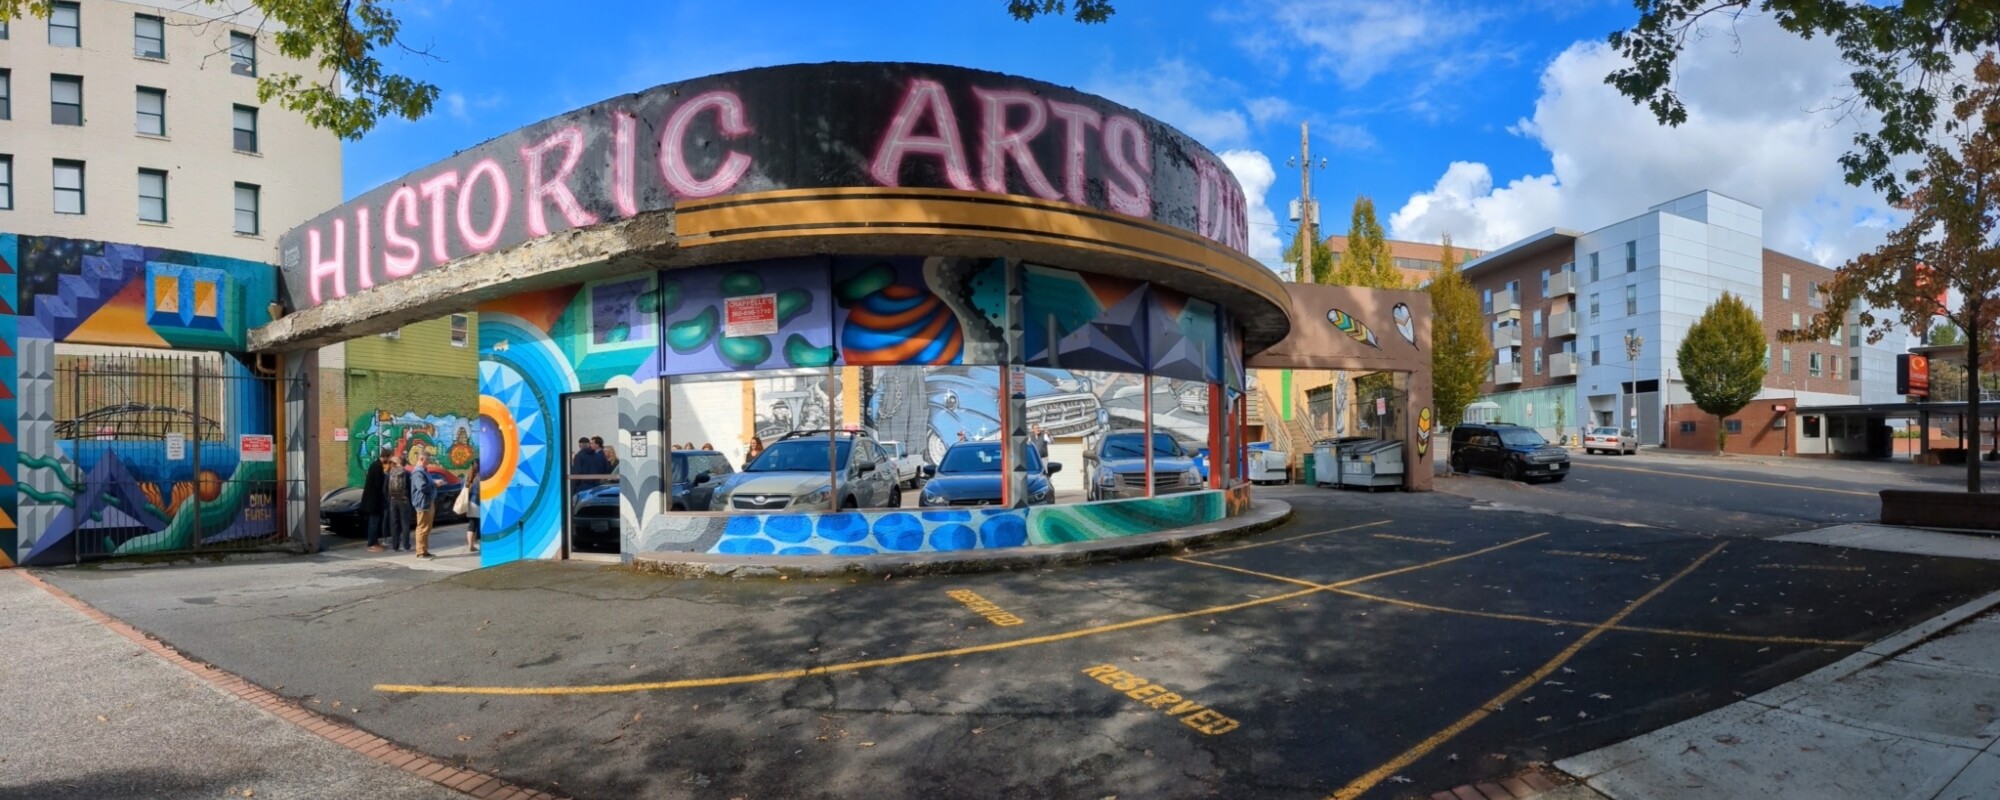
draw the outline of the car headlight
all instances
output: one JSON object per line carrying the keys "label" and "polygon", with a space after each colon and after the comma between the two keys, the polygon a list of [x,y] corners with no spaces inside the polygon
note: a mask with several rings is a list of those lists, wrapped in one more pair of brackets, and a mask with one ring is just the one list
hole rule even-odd
{"label": "car headlight", "polygon": [[932,484],[926,483],[921,491],[920,498],[921,502],[925,504],[942,503],[944,499]]}
{"label": "car headlight", "polygon": [[1044,487],[1039,490],[1031,490],[1029,497],[1030,502],[1040,502],[1049,498],[1052,492],[1051,487]]}
{"label": "car headlight", "polygon": [[1198,468],[1191,468],[1185,473],[1184,480],[1189,485],[1197,485],[1201,483],[1202,479]]}
{"label": "car headlight", "polygon": [[823,485],[796,499],[798,503],[804,505],[817,505],[826,504],[831,496],[831,485]]}
{"label": "car headlight", "polygon": [[1097,483],[1102,487],[1110,487],[1115,485],[1116,479],[1115,473],[1108,469],[1099,471]]}

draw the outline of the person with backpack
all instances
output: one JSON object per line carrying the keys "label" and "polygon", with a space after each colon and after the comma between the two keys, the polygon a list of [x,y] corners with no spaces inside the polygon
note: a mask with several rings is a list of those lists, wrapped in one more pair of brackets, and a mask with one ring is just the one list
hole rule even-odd
{"label": "person with backpack", "polygon": [[389,453],[383,450],[368,466],[364,474],[361,500],[359,510],[364,520],[367,539],[367,550],[371,552],[382,552],[386,549],[380,544],[387,531],[383,523],[386,506],[387,472],[389,465]]}
{"label": "person with backpack", "polygon": [[438,491],[438,481],[428,470],[428,454],[420,449],[413,454],[412,463],[413,468],[409,474],[410,506],[414,511],[415,522],[414,529],[416,557],[423,559],[435,559],[429,548],[429,539],[435,516],[435,502]]}
{"label": "person with backpack", "polygon": [[410,549],[410,537],[412,530],[414,510],[412,505],[410,476],[401,457],[391,455],[384,460],[386,500],[384,504],[383,525],[390,542],[389,548],[393,551],[405,551]]}

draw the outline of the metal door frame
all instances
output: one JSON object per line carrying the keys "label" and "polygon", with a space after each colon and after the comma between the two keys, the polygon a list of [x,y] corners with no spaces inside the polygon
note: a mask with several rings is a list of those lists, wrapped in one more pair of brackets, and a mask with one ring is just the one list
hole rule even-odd
{"label": "metal door frame", "polygon": [[[576,560],[578,555],[572,544],[574,529],[575,491],[572,482],[575,478],[609,478],[615,483],[619,477],[615,474],[590,476],[571,476],[570,471],[571,456],[560,456],[560,466],[562,477],[563,504],[562,527],[558,557],[562,560]],[[566,393],[559,395],[561,414],[561,453],[567,453],[569,444],[582,436],[573,430],[572,400],[602,398],[612,401],[615,408],[617,390],[602,389]],[[622,558],[623,535],[621,531],[619,553],[609,555],[613,559]],[[595,560],[607,554],[588,553],[586,560]]]}

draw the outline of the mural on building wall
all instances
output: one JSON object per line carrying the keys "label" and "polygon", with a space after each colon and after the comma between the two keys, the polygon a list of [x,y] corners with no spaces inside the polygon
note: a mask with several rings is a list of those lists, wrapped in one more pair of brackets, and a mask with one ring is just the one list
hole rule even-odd
{"label": "mural on building wall", "polygon": [[794,258],[667,271],[660,275],[660,304],[665,321],[662,375],[689,375],[720,372],[826,366],[837,361],[838,350],[833,345],[833,319],[827,260],[823,258]]}
{"label": "mural on building wall", "polygon": [[[656,382],[633,377],[659,374],[657,275],[650,274],[527,293],[484,304],[479,308],[480,362],[479,418],[473,426],[473,448],[481,475],[483,563],[489,565],[525,558],[549,558],[559,552],[567,493],[561,485],[566,451],[561,429],[562,398],[565,394],[611,388],[622,396],[648,391]],[[621,472],[642,468],[642,458],[621,459]],[[621,499],[626,506],[643,508],[635,494],[626,491]]]}
{"label": "mural on building wall", "polygon": [[1027,517],[1028,543],[1039,545],[1063,544],[1125,537],[1220,520],[1229,512],[1229,501],[1224,491],[1202,491],[1148,498],[1032,508]]}
{"label": "mural on building wall", "polygon": [[1146,285],[1141,282],[1026,264],[1023,268],[1024,293],[1023,326],[1025,361],[1030,366],[1134,372],[1143,370],[1148,362],[1145,337]]}
{"label": "mural on building wall", "polygon": [[[234,440],[214,443],[229,451],[204,459],[200,475],[186,465],[166,464],[163,443],[123,441],[58,444],[58,420],[98,409],[55,409],[57,343],[241,351],[249,328],[269,323],[277,272],[268,264],[154,247],[65,238],[0,234],[0,362],[0,474],[0,566],[17,561],[73,560],[82,535],[84,553],[118,554],[183,549],[194,544],[274,534],[275,470],[270,462],[236,465]],[[234,398],[237,410],[225,435],[272,433],[269,387],[241,375],[224,375],[230,387],[262,385],[266,391]]]}
{"label": "mural on building wall", "polygon": [[408,458],[417,447],[431,456],[434,467],[443,471],[451,483],[461,480],[464,473],[478,465],[478,450],[475,433],[475,420],[451,414],[439,415],[421,415],[413,411],[394,413],[384,410],[370,410],[356,416],[350,429],[346,474],[347,486],[361,486],[367,470],[382,451],[387,450],[400,457]]}
{"label": "mural on building wall", "polygon": [[1004,264],[998,260],[937,257],[837,257],[833,259],[832,286],[836,308],[834,322],[843,365],[938,365],[998,363],[1005,290]]}
{"label": "mural on building wall", "polygon": [[1149,311],[1146,316],[1151,372],[1156,375],[1193,381],[1220,380],[1220,365],[1212,356],[1220,342],[1216,329],[1216,307],[1212,304],[1160,286],[1152,286],[1148,293]]}

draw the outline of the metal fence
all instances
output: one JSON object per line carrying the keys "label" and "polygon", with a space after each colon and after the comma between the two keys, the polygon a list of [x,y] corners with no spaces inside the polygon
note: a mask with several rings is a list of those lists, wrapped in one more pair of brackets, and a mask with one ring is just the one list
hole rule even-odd
{"label": "metal fence", "polygon": [[136,555],[302,548],[284,520],[288,485],[302,484],[303,475],[278,479],[278,453],[275,443],[278,378],[262,374],[234,356],[210,353],[132,354],[57,353],[54,439],[64,452],[78,561]]}

